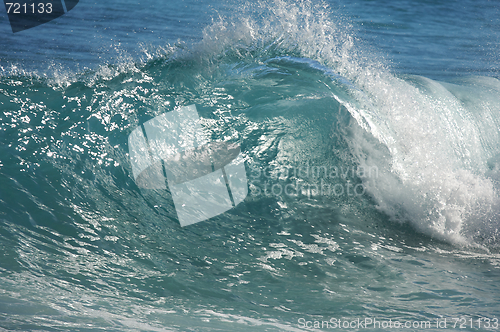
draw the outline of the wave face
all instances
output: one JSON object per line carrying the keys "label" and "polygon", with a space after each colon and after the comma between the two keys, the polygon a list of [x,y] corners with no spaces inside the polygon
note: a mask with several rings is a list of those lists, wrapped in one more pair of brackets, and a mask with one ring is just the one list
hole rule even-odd
{"label": "wave face", "polygon": [[[171,46],[142,62],[127,61],[86,72],[45,77],[13,70],[0,76],[0,243],[3,255],[0,261],[0,312],[4,328],[24,330],[58,330],[70,327],[72,331],[181,330],[190,325],[195,330],[297,330],[299,318],[377,316],[390,318],[429,319],[437,312],[457,317],[463,313],[463,302],[485,308],[481,315],[498,314],[498,285],[482,283],[485,276],[498,277],[500,209],[500,80],[490,77],[467,77],[444,83],[420,76],[396,76],[391,71],[391,65],[356,38],[352,28],[344,18],[334,16],[328,7],[304,1],[291,3],[279,0],[244,6],[242,14],[220,19],[205,29],[202,41],[189,47]],[[138,126],[160,114],[195,103],[203,129],[212,140],[238,140],[246,164],[249,192],[247,198],[232,210],[206,221],[180,228],[170,191],[140,189],[133,180],[127,136]]]}

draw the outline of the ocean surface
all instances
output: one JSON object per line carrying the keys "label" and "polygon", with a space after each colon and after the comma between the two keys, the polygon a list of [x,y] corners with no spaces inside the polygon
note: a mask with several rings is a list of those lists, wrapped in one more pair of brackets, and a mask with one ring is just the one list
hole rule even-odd
{"label": "ocean surface", "polygon": [[[500,331],[500,2],[496,0],[374,0],[352,1],[288,0],[236,1],[82,0],[68,13],[45,24],[13,34],[3,5],[0,10],[0,331],[330,331],[342,329],[353,331],[444,331]],[[238,143],[246,172],[246,198],[232,209],[208,219],[182,228],[174,201],[175,189],[145,189],[135,182],[129,134],[155,117],[191,105],[196,107],[204,136],[215,142],[229,141]]]}

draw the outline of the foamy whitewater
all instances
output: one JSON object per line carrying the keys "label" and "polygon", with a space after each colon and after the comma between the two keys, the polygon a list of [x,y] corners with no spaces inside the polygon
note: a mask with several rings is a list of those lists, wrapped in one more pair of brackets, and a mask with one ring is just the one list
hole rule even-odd
{"label": "foamy whitewater", "polygon": [[[490,331],[500,329],[500,85],[499,74],[500,6],[492,1],[461,1],[453,5],[418,2],[373,1],[356,3],[276,0],[244,3],[191,1],[175,4],[122,2],[101,4],[79,3],[71,12],[49,23],[13,35],[5,13],[1,15],[0,92],[0,331],[222,331],[389,330],[402,328],[409,331],[455,329]],[[134,129],[159,115],[189,106],[195,104],[205,136],[212,140],[238,142],[245,165],[248,194],[236,207],[207,220],[181,228],[171,190],[144,189],[134,181],[129,136]]]}

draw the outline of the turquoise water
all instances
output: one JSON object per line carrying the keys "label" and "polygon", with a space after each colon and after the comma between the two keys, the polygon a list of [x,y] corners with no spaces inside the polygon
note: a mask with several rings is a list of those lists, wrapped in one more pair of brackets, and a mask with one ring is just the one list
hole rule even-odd
{"label": "turquoise water", "polygon": [[[68,14],[36,28],[12,34],[5,14],[0,15],[0,142],[0,330],[31,331],[279,331],[336,330],[338,321],[350,323],[349,330],[436,330],[497,331],[500,317],[500,193],[500,92],[498,47],[500,40],[499,5],[493,1],[429,2],[362,1],[358,2],[274,1],[250,3],[187,1],[174,4],[121,2],[93,3],[82,1]],[[204,133],[213,140],[238,141],[245,163],[249,195],[232,210],[202,222],[181,228],[170,190],[146,190],[135,184],[129,154],[129,136],[134,129],[155,117],[188,105],[196,105]]]}

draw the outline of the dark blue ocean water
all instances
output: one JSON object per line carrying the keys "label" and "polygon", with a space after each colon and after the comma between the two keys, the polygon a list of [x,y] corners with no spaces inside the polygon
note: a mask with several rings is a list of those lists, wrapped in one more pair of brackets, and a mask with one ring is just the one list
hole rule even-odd
{"label": "dark blue ocean water", "polygon": [[[499,331],[500,303],[500,4],[496,1],[258,1],[254,2],[182,1],[108,1],[100,3],[81,0],[75,8],[51,22],[13,34],[4,8],[0,15],[0,331],[238,331],[371,330],[440,330]],[[245,170],[246,198],[235,207],[207,220],[181,227],[180,206],[174,203],[177,188],[169,177],[167,189],[145,189],[136,178],[132,133],[149,133],[145,123],[162,114],[175,114],[194,104],[199,116],[200,140],[237,142]],[[206,191],[191,191],[192,197],[211,197]],[[148,147],[151,158],[156,153],[150,139]],[[226,181],[234,202],[234,185]],[[163,171],[168,176],[168,160],[163,160]]]}

